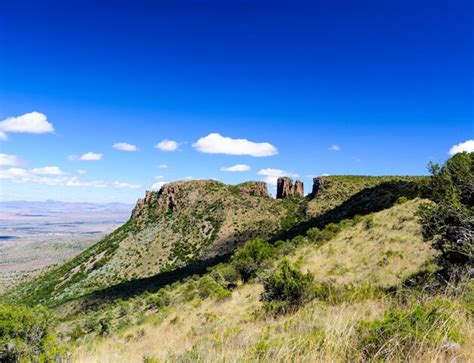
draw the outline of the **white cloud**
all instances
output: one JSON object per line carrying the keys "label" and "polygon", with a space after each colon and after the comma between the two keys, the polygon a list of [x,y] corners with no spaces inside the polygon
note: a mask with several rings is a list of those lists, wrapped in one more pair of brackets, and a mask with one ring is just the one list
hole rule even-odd
{"label": "white cloud", "polygon": [[139,184],[132,184],[124,182],[120,182],[116,181],[112,184],[113,186],[114,187],[120,189],[137,189],[141,188],[141,185]]}
{"label": "white cloud", "polygon": [[183,179],[189,181],[191,180],[193,180],[196,179],[192,176],[187,176]]}
{"label": "white cloud", "polygon": [[79,175],[83,175],[87,173],[87,171],[82,169],[78,169],[77,172]]}
{"label": "white cloud", "polygon": [[165,169],[169,168],[168,167],[168,165],[166,164],[162,164],[158,165],[158,168]]}
{"label": "white cloud", "polygon": [[6,137],[5,133],[32,133],[36,134],[49,133],[54,132],[54,128],[52,124],[48,121],[46,115],[38,112],[32,112],[16,117],[10,117],[0,122],[0,130],[3,134],[5,139]]}
{"label": "white cloud", "polygon": [[15,155],[4,154],[0,154],[0,166],[16,166],[21,163],[21,161],[19,157]]}
{"label": "white cloud", "polygon": [[454,155],[458,153],[465,152],[474,152],[474,142],[473,138],[462,143],[452,146],[449,152],[450,155]]}
{"label": "white cloud", "polygon": [[339,151],[341,150],[339,145],[335,144],[329,147],[330,152],[331,151]]}
{"label": "white cloud", "polygon": [[46,167],[39,168],[35,168],[30,171],[34,174],[45,175],[63,175],[64,173],[59,167],[55,166],[44,166]]}
{"label": "white cloud", "polygon": [[93,161],[102,160],[103,156],[103,154],[91,152],[88,152],[80,156],[79,160],[88,161]]}
{"label": "white cloud", "polygon": [[8,139],[7,134],[0,130],[0,140],[1,140],[3,141]]}
{"label": "white cloud", "polygon": [[113,146],[113,148],[117,150],[124,151],[133,152],[138,150],[137,146],[124,142],[118,142],[120,143],[115,143]]}
{"label": "white cloud", "polygon": [[0,170],[0,179],[11,179],[19,181],[27,181],[29,178],[29,174],[27,170],[21,168],[17,168],[13,167],[8,169]]}
{"label": "white cloud", "polygon": [[176,141],[167,139],[162,140],[162,141],[155,145],[155,148],[160,149],[158,150],[169,152],[177,150],[179,145]]}
{"label": "white cloud", "polygon": [[101,180],[89,181],[87,181],[81,180],[76,177],[71,177],[73,178],[70,178],[66,181],[65,186],[72,187],[88,187],[99,188],[103,188],[107,187],[107,183]]}
{"label": "white cloud", "polygon": [[[70,177],[63,175],[53,174],[59,172],[54,167],[36,168],[29,171],[25,169],[12,167],[12,168],[0,170],[0,179],[7,179],[16,183],[31,183],[52,186],[82,187],[104,188],[108,185],[104,181],[98,180],[93,181],[81,180],[76,177]],[[56,177],[45,176],[43,175],[53,175]]]}
{"label": "white cloud", "polygon": [[278,149],[269,143],[264,142],[262,143],[257,143],[244,139],[233,139],[229,137],[225,137],[217,133],[210,133],[210,134],[199,139],[193,146],[196,150],[203,153],[237,155],[247,155],[255,157],[264,157],[278,154]]}
{"label": "white cloud", "polygon": [[167,183],[168,182],[162,181],[158,181],[160,182],[157,182],[151,185],[150,190],[156,191],[160,190],[163,185]]}
{"label": "white cloud", "polygon": [[264,176],[263,180],[269,184],[274,185],[278,184],[277,183],[277,179],[280,177],[285,177],[283,176],[292,177],[298,177],[298,174],[291,173],[280,169],[266,168],[267,169],[262,169],[257,173],[260,175]]}
{"label": "white cloud", "polygon": [[165,177],[163,176],[155,176],[154,179],[157,180],[161,180]]}
{"label": "white cloud", "polygon": [[238,164],[228,167],[223,167],[220,169],[221,171],[232,172],[245,172],[251,170],[250,166],[243,164]]}

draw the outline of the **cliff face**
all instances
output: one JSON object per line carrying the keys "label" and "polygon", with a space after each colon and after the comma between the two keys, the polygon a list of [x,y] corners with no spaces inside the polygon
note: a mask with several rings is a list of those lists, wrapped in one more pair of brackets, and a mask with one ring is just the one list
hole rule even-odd
{"label": "cliff face", "polygon": [[295,180],[294,184],[292,179],[287,177],[282,177],[277,179],[277,190],[276,199],[282,199],[295,196],[304,197],[304,187],[303,183],[299,180]]}
{"label": "cliff face", "polygon": [[324,187],[324,177],[314,177],[313,179],[312,196],[316,196],[320,190],[322,190]]}

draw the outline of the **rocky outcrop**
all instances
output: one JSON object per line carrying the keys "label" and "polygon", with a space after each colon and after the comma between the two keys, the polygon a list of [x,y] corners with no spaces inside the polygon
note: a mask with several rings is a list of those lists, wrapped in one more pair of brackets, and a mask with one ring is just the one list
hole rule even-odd
{"label": "rocky outcrop", "polygon": [[294,183],[292,179],[287,177],[282,177],[277,179],[277,192],[276,199],[282,199],[295,196],[302,197],[304,196],[304,186],[302,182],[298,180]]}
{"label": "rocky outcrop", "polygon": [[267,187],[267,183],[260,181],[248,181],[250,182],[246,182],[239,185],[240,190],[245,193],[252,195],[252,196],[267,197],[269,196]]}
{"label": "rocky outcrop", "polygon": [[314,177],[313,180],[312,195],[313,197],[317,195],[319,191],[323,189],[324,187],[324,177]]}

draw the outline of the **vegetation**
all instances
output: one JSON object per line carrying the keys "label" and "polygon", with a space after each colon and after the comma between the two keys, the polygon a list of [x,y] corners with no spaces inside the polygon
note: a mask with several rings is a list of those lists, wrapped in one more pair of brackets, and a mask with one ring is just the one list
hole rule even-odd
{"label": "vegetation", "polygon": [[433,240],[433,244],[441,253],[442,262],[445,266],[458,265],[473,265],[474,261],[474,153],[465,153],[457,153],[442,166],[435,164],[430,165],[432,176],[429,185],[430,195],[437,204],[429,204],[420,209],[425,237],[429,240]]}
{"label": "vegetation", "polygon": [[245,282],[256,276],[256,274],[261,268],[270,266],[272,262],[272,258],[276,256],[277,252],[276,248],[267,242],[261,239],[249,240],[242,248],[237,249],[232,258],[232,264],[236,269],[240,275],[241,279]]}
{"label": "vegetation", "polygon": [[23,306],[16,306],[0,304],[0,361],[5,362],[21,362],[33,360],[42,362],[53,361],[61,357],[65,353],[58,344],[53,334],[54,321],[53,316],[47,309],[40,307],[31,308]]}
{"label": "vegetation", "polygon": [[264,291],[261,296],[264,309],[273,313],[287,313],[296,310],[313,297],[313,276],[310,274],[303,274],[297,269],[287,260],[283,260],[273,272],[263,281]]}
{"label": "vegetation", "polygon": [[[474,341],[473,308],[474,287],[469,275],[459,276],[455,284],[432,288],[429,277],[437,268],[439,254],[445,262],[443,251],[434,249],[423,239],[429,237],[427,226],[437,207],[443,203],[446,183],[438,181],[431,179],[402,178],[334,177],[327,179],[324,192],[312,199],[275,201],[270,198],[252,195],[252,185],[226,187],[219,183],[206,183],[199,197],[182,210],[160,216],[153,222],[137,223],[119,243],[116,253],[95,271],[111,268],[119,255],[125,262],[135,242],[158,236],[172,228],[186,239],[196,231],[187,224],[202,223],[200,228],[219,225],[219,231],[232,231],[239,218],[244,218],[246,223],[235,226],[246,243],[237,245],[232,255],[204,261],[199,266],[192,263],[195,255],[224,246],[212,229],[176,244],[170,239],[166,250],[179,264],[161,262],[160,273],[146,278],[136,270],[138,278],[88,295],[80,294],[54,308],[60,322],[58,329],[65,338],[71,340],[71,360],[75,362],[236,361],[451,361],[468,362],[474,360],[474,351],[469,342]],[[470,209],[463,191],[465,169],[460,170],[456,161],[449,178],[455,181],[449,195],[464,208]],[[274,217],[265,219],[255,217],[263,208]],[[420,192],[431,196],[437,204],[418,198]],[[265,223],[278,220],[278,228],[270,229]],[[90,280],[97,272],[84,271]],[[70,285],[63,290],[73,291],[79,285]],[[231,204],[240,206],[226,215]],[[205,238],[204,244],[193,244],[200,238]],[[438,233],[432,235],[437,249]],[[242,233],[246,228],[254,228],[250,234]],[[214,234],[212,243],[206,238]],[[321,208],[323,202],[331,206]],[[422,213],[416,213],[424,205]]]}

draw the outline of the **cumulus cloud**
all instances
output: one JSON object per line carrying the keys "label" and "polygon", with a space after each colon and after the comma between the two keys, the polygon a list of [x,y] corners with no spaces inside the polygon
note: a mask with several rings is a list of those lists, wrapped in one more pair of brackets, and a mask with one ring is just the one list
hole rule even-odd
{"label": "cumulus cloud", "polygon": [[21,162],[20,158],[19,157],[15,155],[5,154],[0,154],[0,166],[16,166],[20,164]]}
{"label": "cumulus cloud", "polygon": [[7,169],[0,169],[0,179],[7,179],[16,183],[31,183],[43,185],[54,186],[79,187],[98,188],[103,188],[107,187],[107,183],[101,180],[82,180],[77,177],[70,177],[66,175],[57,167],[53,167],[35,168],[31,170],[28,170],[21,168],[12,167]]}
{"label": "cumulus cloud", "polygon": [[87,152],[79,157],[79,160],[86,161],[93,161],[102,160],[103,156],[103,154],[92,152]]}
{"label": "cumulus cloud", "polygon": [[264,176],[264,181],[271,185],[276,185],[277,183],[277,179],[280,177],[285,177],[283,176],[292,177],[296,177],[299,175],[297,174],[292,173],[279,169],[268,168],[264,169],[261,169],[258,173],[258,175],[260,175]]}
{"label": "cumulus cloud", "polygon": [[35,134],[50,133],[54,132],[54,128],[52,124],[47,119],[46,115],[38,112],[30,112],[17,117],[10,117],[0,122],[0,139],[6,140],[7,136],[6,133],[31,133]]}
{"label": "cumulus cloud", "polygon": [[168,167],[168,165],[166,164],[162,164],[158,165],[158,168],[163,169],[167,169]]}
{"label": "cumulus cloud", "polygon": [[139,184],[132,184],[124,182],[115,181],[112,185],[114,188],[121,189],[137,189],[141,188],[141,185]]}
{"label": "cumulus cloud", "polygon": [[63,175],[64,173],[59,167],[55,166],[44,166],[46,167],[36,168],[35,168],[30,171],[34,174],[45,175]]}
{"label": "cumulus cloud", "polygon": [[167,139],[162,140],[162,141],[155,145],[155,148],[159,149],[159,150],[168,152],[175,151],[178,149],[179,145],[176,141]]}
{"label": "cumulus cloud", "polygon": [[250,166],[243,164],[238,164],[228,167],[223,167],[220,169],[221,171],[232,172],[245,172],[250,170],[251,169]]}
{"label": "cumulus cloud", "polygon": [[113,146],[114,149],[121,151],[133,152],[138,150],[137,146],[124,142],[118,142],[120,143],[115,143]]}
{"label": "cumulus cloud", "polygon": [[266,142],[260,143],[253,142],[246,139],[233,139],[229,137],[225,137],[217,133],[210,133],[210,134],[199,139],[193,146],[196,150],[203,153],[235,155],[247,155],[255,157],[264,157],[278,154],[278,149],[271,144]]}
{"label": "cumulus cloud", "polygon": [[449,152],[450,155],[454,155],[458,153],[465,152],[474,152],[474,141],[473,139],[469,139],[471,140],[468,140],[459,144],[452,146]]}
{"label": "cumulus cloud", "polygon": [[88,187],[99,188],[103,188],[107,187],[107,183],[101,180],[91,180],[93,181],[85,180],[80,180],[80,179],[76,177],[71,177],[73,178],[70,178],[66,181],[65,186],[72,187]]}
{"label": "cumulus cloud", "polygon": [[339,145],[335,144],[329,147],[330,152],[331,151],[339,151],[341,150]]}
{"label": "cumulus cloud", "polygon": [[168,182],[162,181],[158,181],[160,182],[157,182],[151,185],[150,190],[155,191],[157,191],[161,189],[163,185],[164,185]]}
{"label": "cumulus cloud", "polygon": [[25,169],[12,167],[12,168],[0,170],[0,179],[9,179],[21,181],[27,181],[29,174],[27,170]]}

